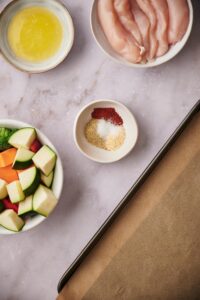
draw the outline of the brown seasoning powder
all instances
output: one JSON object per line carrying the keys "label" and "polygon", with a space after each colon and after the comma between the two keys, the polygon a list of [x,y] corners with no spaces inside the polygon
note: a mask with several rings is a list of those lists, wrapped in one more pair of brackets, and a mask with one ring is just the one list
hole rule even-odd
{"label": "brown seasoning powder", "polygon": [[120,130],[118,135],[116,136],[110,135],[105,139],[101,138],[98,134],[97,132],[97,128],[98,120],[96,119],[92,119],[86,124],[85,129],[85,136],[88,142],[96,146],[97,147],[110,151],[112,151],[116,150],[121,147],[125,140],[125,130],[123,126],[120,126]]}

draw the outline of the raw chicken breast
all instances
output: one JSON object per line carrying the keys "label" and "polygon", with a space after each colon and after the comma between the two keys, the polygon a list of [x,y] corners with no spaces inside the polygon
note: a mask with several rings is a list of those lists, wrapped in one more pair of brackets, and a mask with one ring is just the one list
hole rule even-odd
{"label": "raw chicken breast", "polygon": [[169,9],[169,33],[168,37],[170,44],[174,44],[182,39],[187,29],[189,21],[189,9],[188,5],[187,0],[167,0],[168,5]]}
{"label": "raw chicken breast", "polygon": [[126,30],[130,32],[139,45],[142,46],[142,37],[137,24],[135,21],[131,12],[131,7],[129,1],[130,0],[114,0],[114,5],[115,11],[116,11],[120,21]]}
{"label": "raw chicken breast", "polygon": [[152,59],[156,56],[158,45],[158,43],[156,35],[157,24],[157,20],[154,8],[153,7],[151,4],[150,0],[136,0],[141,10],[145,13],[149,20],[150,24],[150,35],[149,33],[150,39],[150,49],[149,54],[147,58],[151,60]]}
{"label": "raw chicken breast", "polygon": [[137,0],[130,0],[132,11],[133,17],[134,15],[135,22],[136,22],[141,33],[144,47],[146,51],[147,56],[148,55],[150,46],[149,38],[150,24],[149,20],[142,10],[139,7],[136,1]]}
{"label": "raw chicken breast", "polygon": [[142,58],[141,52],[140,48],[136,45],[135,40],[131,34],[131,33],[127,32],[119,21],[119,20],[115,11],[114,8],[113,0],[99,0],[98,3],[98,14],[101,25],[108,40],[113,49],[119,54],[121,55],[127,60],[133,63],[137,63],[141,62]]}
{"label": "raw chicken breast", "polygon": [[169,15],[168,6],[166,0],[151,0],[151,3],[155,11],[157,19],[157,27],[156,34],[158,42],[158,47],[156,55],[158,57],[163,55],[167,52],[169,48],[168,39],[168,29]]}

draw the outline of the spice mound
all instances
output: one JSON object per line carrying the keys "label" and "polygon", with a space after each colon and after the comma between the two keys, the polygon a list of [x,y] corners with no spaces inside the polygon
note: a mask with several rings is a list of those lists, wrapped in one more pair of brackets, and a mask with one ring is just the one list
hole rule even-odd
{"label": "spice mound", "polygon": [[114,151],[120,148],[123,144],[126,136],[125,129],[123,125],[123,120],[120,115],[116,112],[114,108],[95,108],[92,113],[90,121],[86,124],[85,131],[85,136],[89,143],[93,144],[97,147],[110,151]]}

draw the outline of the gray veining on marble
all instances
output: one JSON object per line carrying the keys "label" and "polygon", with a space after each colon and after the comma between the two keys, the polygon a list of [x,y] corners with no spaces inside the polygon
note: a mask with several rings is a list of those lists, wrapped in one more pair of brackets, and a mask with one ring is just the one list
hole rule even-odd
{"label": "gray veining on marble", "polygon": [[[200,38],[199,34],[200,24],[200,5],[195,0],[195,22],[191,37],[185,48],[176,58],[162,66],[153,69],[143,70],[133,69],[114,63],[101,52],[93,40],[89,26],[89,14],[92,1],[70,0],[64,0],[74,19],[76,31],[76,39],[74,47],[68,59],[61,65],[50,72],[38,75],[27,75],[16,70],[0,57],[0,117],[17,119],[28,122],[39,128],[48,135],[59,151],[64,165],[65,177],[65,185],[62,197],[56,210],[44,223],[29,232],[13,236],[1,236],[0,253],[1,260],[0,267],[0,300],[53,300],[56,296],[56,288],[59,278],[111,212],[183,118],[200,96]],[[129,156],[121,161],[110,165],[103,165],[95,163],[82,156],[75,147],[72,134],[72,129],[74,118],[82,106],[92,100],[105,97],[118,100],[127,105],[134,113],[139,123],[140,135],[137,146]],[[9,1],[1,1],[0,8]]]}

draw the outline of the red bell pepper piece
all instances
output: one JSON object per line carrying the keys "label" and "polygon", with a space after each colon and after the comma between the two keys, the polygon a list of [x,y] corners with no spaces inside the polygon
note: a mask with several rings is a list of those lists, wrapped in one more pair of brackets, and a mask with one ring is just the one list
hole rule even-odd
{"label": "red bell pepper piece", "polygon": [[18,204],[14,204],[8,199],[4,199],[3,201],[2,199],[3,206],[4,204],[5,209],[11,209],[15,211],[17,214],[18,212],[18,207],[19,205]]}
{"label": "red bell pepper piece", "polygon": [[42,146],[41,142],[37,139],[35,139],[30,147],[30,150],[35,153],[39,151]]}

